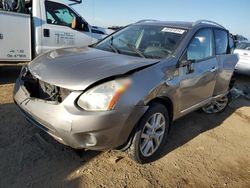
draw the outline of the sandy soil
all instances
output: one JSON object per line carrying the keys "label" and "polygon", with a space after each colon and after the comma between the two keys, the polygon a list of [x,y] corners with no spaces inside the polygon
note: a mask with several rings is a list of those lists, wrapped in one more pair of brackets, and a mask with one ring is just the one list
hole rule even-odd
{"label": "sandy soil", "polygon": [[[58,143],[37,128],[31,125],[22,117],[17,108],[13,103],[12,97],[13,83],[19,73],[20,69],[2,69],[0,72],[0,187],[118,187],[250,187],[250,101],[241,97],[234,99],[227,110],[220,114],[214,115],[209,115],[199,112],[195,112],[175,122],[170,132],[169,138],[164,151],[165,155],[159,160],[151,164],[143,165],[136,164],[128,158],[127,154],[117,151],[96,152],[92,151],[77,152]],[[250,85],[250,78],[239,76],[237,78],[237,87],[242,88],[246,85]]]}

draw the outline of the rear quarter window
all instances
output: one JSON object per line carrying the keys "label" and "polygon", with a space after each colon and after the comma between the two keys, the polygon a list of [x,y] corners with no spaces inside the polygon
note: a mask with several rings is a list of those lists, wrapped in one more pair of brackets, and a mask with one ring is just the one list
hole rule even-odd
{"label": "rear quarter window", "polygon": [[223,30],[215,29],[214,31],[215,39],[216,55],[220,55],[227,54],[229,42],[228,39],[228,34],[227,32]]}

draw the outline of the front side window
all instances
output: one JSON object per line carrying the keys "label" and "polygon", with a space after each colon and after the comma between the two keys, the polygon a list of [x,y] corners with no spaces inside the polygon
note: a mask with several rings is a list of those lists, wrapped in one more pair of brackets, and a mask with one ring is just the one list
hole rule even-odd
{"label": "front side window", "polygon": [[112,35],[106,39],[100,42],[96,47],[97,49],[129,55],[134,56],[138,56],[147,58],[160,59],[165,58],[170,55],[174,53],[175,49],[177,48],[183,37],[187,31],[182,29],[172,28],[167,27],[163,26],[153,25],[131,25]]}
{"label": "front side window", "polygon": [[200,60],[208,58],[213,56],[213,34],[211,29],[202,29],[196,34],[189,45],[187,49],[187,60],[199,61]]}
{"label": "front side window", "polygon": [[229,42],[228,41],[228,36],[227,32],[223,30],[216,29],[214,30],[215,38],[215,43],[216,51],[216,55],[220,55],[227,54]]}
{"label": "front side window", "polygon": [[48,1],[45,2],[45,3],[47,19],[47,23],[50,24],[66,26],[71,27],[72,22],[75,17],[77,17],[77,16],[71,9],[66,6],[62,4],[52,2]]}

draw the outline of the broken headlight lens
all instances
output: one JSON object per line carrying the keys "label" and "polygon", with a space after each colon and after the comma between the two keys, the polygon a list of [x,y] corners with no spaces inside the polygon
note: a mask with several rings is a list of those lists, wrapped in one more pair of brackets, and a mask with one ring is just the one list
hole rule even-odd
{"label": "broken headlight lens", "polygon": [[113,80],[94,87],[82,94],[79,99],[77,103],[79,106],[85,110],[92,111],[103,111],[112,110],[114,106],[120,97],[127,89],[131,83],[131,80],[128,78],[121,78],[119,79]]}

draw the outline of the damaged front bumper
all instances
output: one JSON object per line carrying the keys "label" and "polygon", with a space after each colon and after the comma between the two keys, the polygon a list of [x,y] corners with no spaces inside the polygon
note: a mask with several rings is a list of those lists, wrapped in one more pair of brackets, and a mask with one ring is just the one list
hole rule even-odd
{"label": "damaged front bumper", "polygon": [[24,81],[20,78],[19,78],[16,83],[14,91],[14,98],[15,102],[21,110],[26,118],[32,123],[48,133],[58,141],[73,148],[79,149],[84,148],[94,150],[102,150],[116,148],[126,143],[132,130],[138,121],[148,108],[145,106],[135,106],[125,107],[122,109],[115,109],[110,111],[100,112],[91,112],[80,109],[76,104],[76,99],[83,93],[78,91],[71,92],[62,102],[52,101],[31,97],[30,93],[25,87]]}

